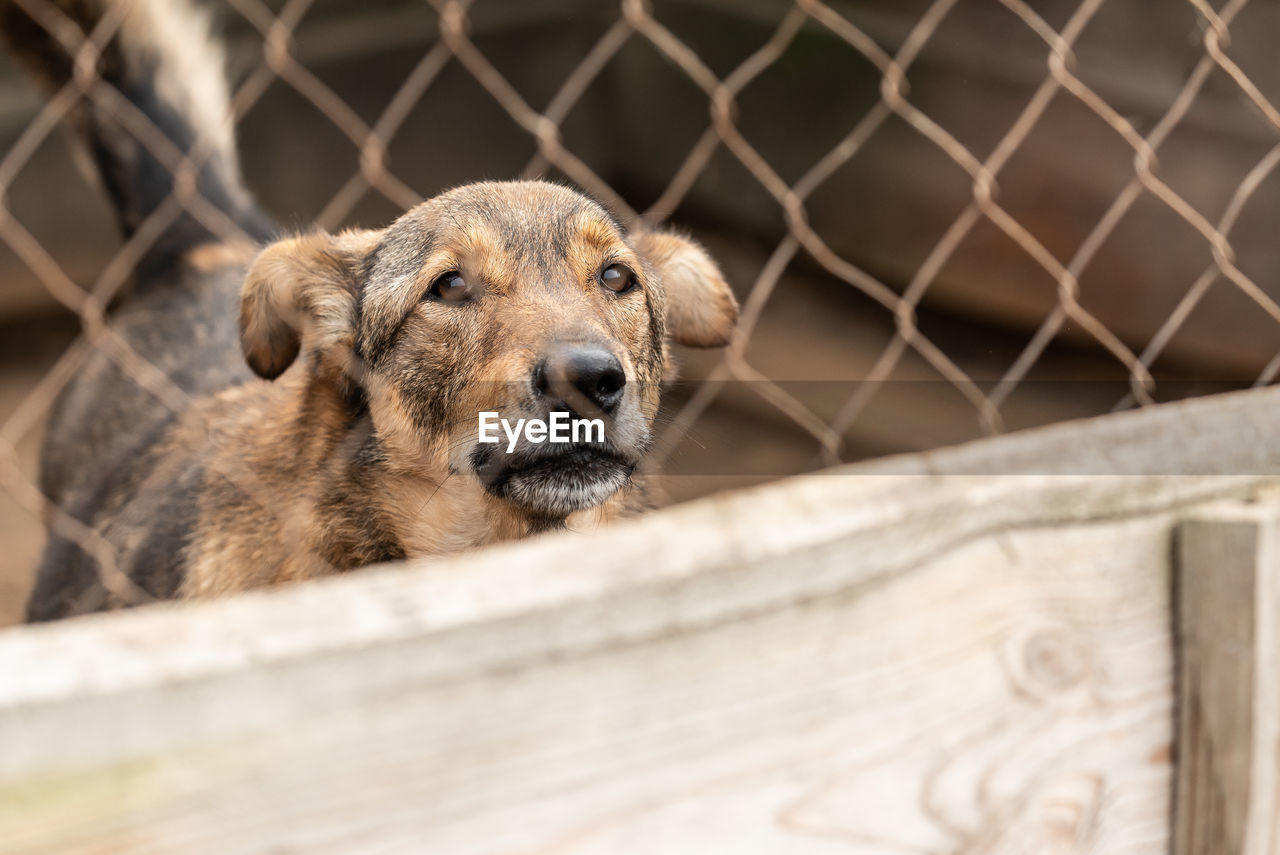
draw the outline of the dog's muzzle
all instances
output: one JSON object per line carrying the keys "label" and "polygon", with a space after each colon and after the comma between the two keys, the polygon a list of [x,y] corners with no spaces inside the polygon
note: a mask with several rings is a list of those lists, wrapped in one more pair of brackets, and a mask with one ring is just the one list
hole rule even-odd
{"label": "dog's muzzle", "polygon": [[525,446],[508,453],[502,446],[478,445],[472,455],[472,463],[478,478],[490,494],[510,502],[531,515],[562,518],[573,512],[598,506],[627,484],[637,464],[604,444],[578,444]]}

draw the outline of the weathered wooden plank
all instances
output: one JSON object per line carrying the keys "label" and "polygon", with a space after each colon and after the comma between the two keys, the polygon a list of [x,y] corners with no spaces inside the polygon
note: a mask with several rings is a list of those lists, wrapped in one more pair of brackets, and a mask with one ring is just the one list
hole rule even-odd
{"label": "weathered wooden plank", "polygon": [[1171,707],[1170,532],[1187,507],[1276,484],[1275,450],[1257,440],[1273,431],[1280,391],[1266,391],[1199,401],[803,478],[686,505],[601,532],[555,536],[416,567],[387,568],[217,602],[156,608],[0,633],[0,838],[13,853],[141,852],[837,852],[1165,852],[1169,843]]}
{"label": "weathered wooden plank", "polygon": [[[0,791],[0,832],[9,853],[166,852],[450,852],[897,852],[982,853],[1159,851],[1167,837],[1171,684],[1166,558],[1171,517],[1165,514],[1112,523],[1022,530],[978,538],[894,577],[778,607],[722,609],[761,583],[750,571],[561,608],[537,620],[495,623],[317,655],[309,663],[276,661],[228,675],[168,681],[163,693],[84,699],[29,714],[53,718],[65,741],[130,739],[137,728],[175,728],[169,751],[71,774],[29,777]],[[215,717],[258,718],[291,698],[304,703],[270,728],[182,741]],[[768,565],[775,582],[835,573],[858,556],[834,551]],[[276,606],[305,609],[298,587]],[[245,613],[234,607],[219,624],[230,630]],[[48,752],[54,730],[38,739]]]}
{"label": "weathered wooden plank", "polygon": [[1280,627],[1280,514],[1274,504],[1248,505],[1233,504],[1200,512],[1181,526],[1177,614],[1180,645],[1180,702],[1176,834],[1176,855],[1269,855],[1280,847],[1277,819],[1280,811]]}

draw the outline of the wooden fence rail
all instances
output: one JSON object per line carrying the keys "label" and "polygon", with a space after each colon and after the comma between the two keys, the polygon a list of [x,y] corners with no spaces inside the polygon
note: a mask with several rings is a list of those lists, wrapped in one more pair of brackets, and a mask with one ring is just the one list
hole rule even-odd
{"label": "wooden fence rail", "polygon": [[[716,853],[1168,853],[1177,827],[1179,855],[1273,852],[1277,768],[1277,511],[1268,497],[1280,482],[1280,390],[1204,399],[827,472],[679,506],[593,535],[556,535],[437,562],[385,568],[213,602],[164,606],[0,632],[0,849],[6,853]],[[1184,751],[1173,750],[1178,709]]]}

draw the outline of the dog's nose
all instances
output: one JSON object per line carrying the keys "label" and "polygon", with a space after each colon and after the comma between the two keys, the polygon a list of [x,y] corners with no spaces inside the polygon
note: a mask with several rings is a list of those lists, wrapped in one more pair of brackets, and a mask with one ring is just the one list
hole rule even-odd
{"label": "dog's nose", "polygon": [[[616,411],[623,397],[627,378],[619,360],[603,346],[592,344],[578,344],[553,348],[534,370],[533,380],[536,391],[544,395],[553,395],[562,400],[578,416],[591,416],[581,411],[595,407],[609,416]],[[583,402],[574,398],[584,398],[589,406],[582,406]]]}

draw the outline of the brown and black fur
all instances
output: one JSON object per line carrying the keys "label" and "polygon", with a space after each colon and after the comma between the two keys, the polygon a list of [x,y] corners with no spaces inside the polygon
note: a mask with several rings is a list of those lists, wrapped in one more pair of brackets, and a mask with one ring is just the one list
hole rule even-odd
{"label": "brown and black fur", "polygon": [[[102,53],[101,76],[182,150],[204,158],[196,181],[201,194],[244,234],[230,241],[187,212],[166,223],[109,327],[186,394],[176,411],[129,376],[110,355],[98,351],[57,403],[42,454],[41,487],[52,500],[109,542],[116,567],[156,598],[208,596],[400,558],[454,552],[555,527],[607,521],[644,504],[634,471],[647,450],[661,382],[671,374],[668,342],[714,347],[728,340],[737,307],[713,261],[696,244],[666,231],[628,232],[596,203],[565,187],[539,182],[483,183],[453,189],[411,210],[385,229],[281,236],[242,187],[226,114],[225,84],[205,66],[219,57],[200,16],[179,0],[138,0],[127,14],[114,0],[60,0],[58,16],[28,15],[25,2],[1,1],[3,28],[20,55],[54,86],[73,73],[65,54],[85,32],[123,22]],[[477,412],[491,409],[511,418],[544,416],[556,406],[589,416],[594,405],[549,373],[588,350],[614,360],[626,384],[610,391],[606,441],[559,450],[524,443],[513,453],[477,442]],[[91,151],[128,236],[145,227],[174,191],[170,171],[107,110],[87,102],[71,118]],[[44,620],[121,604],[101,582],[97,559],[52,533],[27,617]],[[465,282],[465,299],[443,299],[440,281]],[[630,274],[622,292],[603,286],[609,268]],[[195,51],[148,34],[157,32],[202,40]]]}

